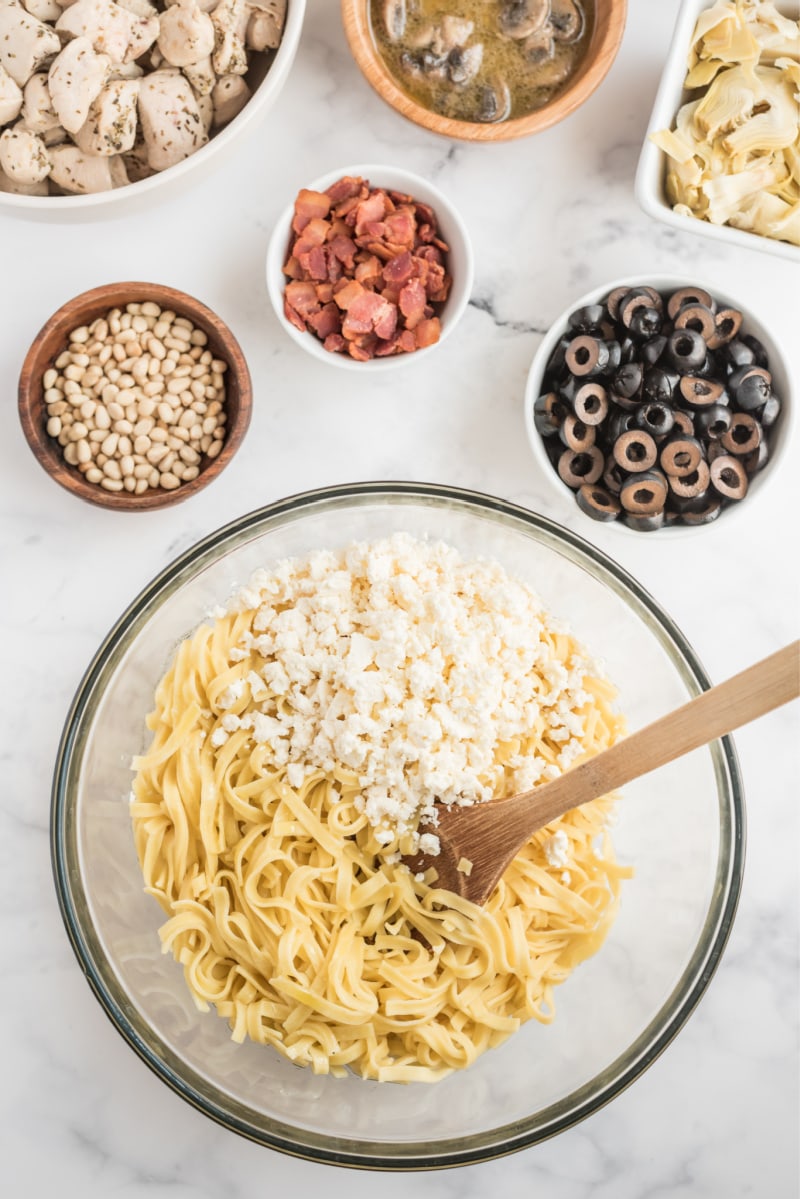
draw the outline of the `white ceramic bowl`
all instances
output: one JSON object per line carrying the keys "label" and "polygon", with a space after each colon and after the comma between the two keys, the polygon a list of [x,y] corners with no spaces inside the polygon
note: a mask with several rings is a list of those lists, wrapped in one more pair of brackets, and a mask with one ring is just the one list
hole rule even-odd
{"label": "white ceramic bowl", "polygon": [[[338,168],[310,182],[300,180],[290,202],[277,220],[269,244],[266,262],[266,278],[268,293],[279,322],[295,343],[320,361],[364,373],[391,370],[427,359],[444,341],[458,322],[468,303],[472,288],[474,269],[470,238],[462,218],[444,194],[421,176],[393,166],[374,164],[363,164]],[[357,361],[344,354],[326,351],[321,341],[311,332],[300,332],[286,317],[284,311],[284,289],[287,281],[283,269],[290,241],[295,196],[301,187],[322,191],[344,176],[360,176],[375,186],[404,192],[431,206],[436,214],[442,236],[449,246],[449,272],[453,278],[450,293],[440,311],[441,335],[437,343],[414,352],[373,359],[365,362]]]}
{"label": "white ceramic bowl", "polygon": [[577,504],[575,494],[561,479],[548,458],[543,439],[534,424],[534,403],[543,391],[543,376],[552,351],[566,329],[569,316],[578,308],[600,302],[616,287],[649,285],[664,293],[683,287],[704,288],[721,305],[733,307],[743,313],[742,331],[753,335],[761,341],[768,356],[775,392],[782,402],[781,411],[769,434],[770,458],[764,467],[750,479],[747,495],[740,503],[725,504],[718,518],[707,525],[692,526],[681,524],[662,527],[655,535],[670,540],[680,536],[696,535],[723,522],[728,525],[743,504],[748,509],[777,472],[793,438],[793,424],[797,418],[794,392],[785,355],[768,328],[737,298],[704,281],[693,278],[652,274],[614,279],[576,299],[552,324],[534,355],[527,379],[524,400],[524,419],[530,445],[542,475],[563,502],[565,513],[578,514],[585,534],[593,527],[614,530],[625,536],[641,539],[644,534],[627,526],[620,520],[600,522],[586,515]]}
{"label": "white ceramic bowl", "polygon": [[246,79],[254,93],[241,113],[198,151],[180,163],[150,177],[114,190],[86,195],[37,197],[0,192],[0,213],[50,221],[54,219],[95,220],[103,216],[116,216],[138,210],[183,188],[188,181],[193,184],[212,171],[239,145],[244,135],[256,127],[276,101],[287,79],[298,48],[307,0],[288,0],[286,20],[280,44],[268,69],[266,54],[252,54],[252,65]]}
{"label": "white ceramic bowl", "polygon": [[[687,231],[731,245],[758,250],[783,257],[800,265],[800,248],[768,237],[674,212],[665,194],[666,156],[650,139],[650,134],[659,130],[673,127],[675,116],[688,97],[684,89],[689,48],[695,24],[700,13],[711,6],[713,0],[683,0],[678,16],[670,48],[655,101],[636,174],[635,193],[639,204],[647,214],[681,231]],[[797,16],[797,4],[789,0],[778,0],[777,7],[788,16]]]}

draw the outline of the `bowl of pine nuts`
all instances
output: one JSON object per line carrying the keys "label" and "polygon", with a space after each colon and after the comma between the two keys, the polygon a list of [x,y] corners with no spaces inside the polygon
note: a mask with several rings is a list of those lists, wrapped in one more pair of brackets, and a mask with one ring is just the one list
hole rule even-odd
{"label": "bowl of pine nuts", "polygon": [[232,332],[216,314],[190,295],[159,284],[125,282],[99,287],[73,298],[54,313],[36,336],[23,362],[18,389],[19,416],[25,436],[37,460],[57,483],[90,504],[129,511],[153,510],[188,499],[218,476],[236,452],[249,426],[252,404],[251,378],[244,356]]}

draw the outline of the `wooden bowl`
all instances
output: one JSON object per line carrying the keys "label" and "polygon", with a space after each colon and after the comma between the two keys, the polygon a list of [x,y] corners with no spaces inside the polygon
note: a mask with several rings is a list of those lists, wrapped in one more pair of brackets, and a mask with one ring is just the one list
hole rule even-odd
{"label": "wooden bowl", "polygon": [[543,107],[522,117],[495,123],[475,123],[448,118],[432,112],[418,103],[401,89],[382,58],[371,31],[370,0],[341,0],[344,28],[354,58],[369,83],[387,103],[403,116],[426,129],[450,138],[488,142],[511,140],[542,131],[570,115],[593,93],[608,73],[621,43],[626,19],[627,0],[594,0],[595,15],[590,41],[577,70],[560,92]]}
{"label": "wooden bowl", "polygon": [[[219,317],[192,296],[168,287],[150,283],[122,282],[92,289],[70,300],[53,314],[34,339],[22,366],[18,388],[18,410],[24,434],[37,460],[58,484],[85,501],[103,507],[129,511],[149,511],[187,500],[214,480],[228,464],[240,446],[249,425],[252,406],[252,388],[249,370],[241,348],[230,330]],[[67,346],[69,332],[104,315],[111,309],[146,300],[154,301],[162,307],[188,319],[208,337],[207,347],[215,357],[229,363],[225,379],[227,421],[223,447],[215,459],[202,456],[197,477],[172,490],[153,488],[140,495],[125,491],[110,492],[86,480],[80,471],[66,462],[60,444],[46,432],[47,413],[44,399],[43,376]]]}

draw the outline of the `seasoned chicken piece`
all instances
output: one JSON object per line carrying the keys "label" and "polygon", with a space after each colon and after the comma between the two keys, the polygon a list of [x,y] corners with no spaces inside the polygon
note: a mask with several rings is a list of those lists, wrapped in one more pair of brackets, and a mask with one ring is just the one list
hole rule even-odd
{"label": "seasoned chicken piece", "polygon": [[0,169],[12,180],[25,185],[39,183],[49,175],[51,165],[48,151],[40,137],[20,124],[6,129],[0,135]]}
{"label": "seasoned chicken piece", "polygon": [[[159,15],[158,10],[154,4],[150,3],[150,0],[116,0],[120,7],[141,18],[147,18]],[[70,4],[75,0],[69,0]]]}
{"label": "seasoned chicken piece", "polygon": [[112,0],[76,0],[62,15],[56,23],[56,30],[61,34],[73,37],[85,36],[89,38],[97,52],[107,54],[113,63],[124,63],[138,59],[157,39],[159,32],[159,20],[157,16],[142,18],[135,15]]}
{"label": "seasoned chicken piece", "polygon": [[165,11],[160,18],[160,31],[158,39],[158,47],[165,60],[175,66],[184,68],[210,56],[215,46],[215,29],[211,18],[199,8],[196,0],[178,0],[178,2]]}
{"label": "seasoned chicken piece", "polygon": [[209,55],[195,63],[184,67],[183,73],[190,83],[197,96],[202,97],[210,94],[217,80]]}
{"label": "seasoned chicken piece", "polygon": [[60,125],[56,125],[41,133],[42,140],[48,148],[54,146],[59,145],[69,140],[69,135],[65,129]]}
{"label": "seasoned chicken piece", "polygon": [[117,80],[107,82],[92,104],[86,122],[76,134],[74,139],[79,148],[87,153],[109,157],[129,151],[133,148],[136,136],[138,115],[137,104],[140,83],[139,79]]}
{"label": "seasoned chicken piece", "polygon": [[213,123],[217,128],[228,123],[241,111],[252,95],[251,91],[244,79],[237,75],[229,75],[221,78],[213,89],[212,96],[214,115]]}
{"label": "seasoned chicken piece", "polygon": [[244,0],[221,0],[210,16],[215,28],[215,47],[212,57],[212,64],[217,75],[236,74],[245,74],[248,68],[248,62],[244,42],[249,16]]}
{"label": "seasoned chicken piece", "polygon": [[105,157],[90,155],[70,144],[55,146],[49,151],[52,164],[50,177],[52,182],[65,192],[76,194],[88,194],[110,190],[117,185],[110,165],[116,160]]}
{"label": "seasoned chicken piece", "polygon": [[176,68],[157,70],[141,80],[138,104],[142,131],[146,146],[149,165],[156,170],[162,170],[181,161],[199,149],[208,139],[199,110],[197,100],[188,82]]}
{"label": "seasoned chicken piece", "polygon": [[0,126],[15,120],[19,114],[23,104],[23,92],[21,88],[1,64],[0,67]]}
{"label": "seasoned chicken piece", "polygon": [[24,98],[21,113],[21,119],[25,126],[32,131],[39,134],[44,134],[55,128],[60,127],[60,121],[52,106],[47,73],[34,74],[24,87]]}
{"label": "seasoned chicken piece", "polygon": [[49,194],[49,188],[47,178],[35,184],[22,184],[12,179],[0,169],[0,192],[27,195],[44,196]]}
{"label": "seasoned chicken piece", "polygon": [[23,87],[30,77],[60,51],[61,43],[57,33],[50,27],[31,15],[15,0],[3,0],[0,4],[0,63],[19,87]]}
{"label": "seasoned chicken piece", "polygon": [[54,61],[49,72],[49,87],[52,105],[61,125],[70,133],[76,133],[86,121],[90,107],[106,81],[111,65],[109,56],[95,52],[89,39],[81,36],[70,41]]}
{"label": "seasoned chicken piece", "polygon": [[245,40],[247,47],[259,51],[277,48],[280,42],[286,15],[286,0],[246,0],[246,5],[249,15]]}
{"label": "seasoned chicken piece", "polygon": [[137,182],[143,179],[150,177],[156,173],[149,164],[147,158],[147,148],[141,133],[141,125],[139,127],[133,148],[122,156],[122,160],[127,172],[129,182]]}
{"label": "seasoned chicken piece", "polygon": [[214,107],[211,94],[196,96],[198,110],[203,127],[207,135],[209,135],[214,121]]}

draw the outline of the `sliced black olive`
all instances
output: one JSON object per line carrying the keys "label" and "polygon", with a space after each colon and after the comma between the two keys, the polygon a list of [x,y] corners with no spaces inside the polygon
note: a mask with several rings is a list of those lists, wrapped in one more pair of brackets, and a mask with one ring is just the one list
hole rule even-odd
{"label": "sliced black olive", "polygon": [[696,507],[689,508],[683,512],[682,519],[685,524],[692,526],[704,525],[710,523],[718,517],[722,508],[721,501],[713,496],[706,496],[701,504]]}
{"label": "sliced black olive", "polygon": [[607,347],[609,356],[607,364],[604,373],[611,374],[617,371],[621,365],[622,361],[622,351],[620,342],[613,337],[607,339],[605,343]]}
{"label": "sliced black olive", "polygon": [[686,404],[695,409],[700,409],[716,404],[726,404],[728,398],[722,383],[717,380],[707,379],[696,376],[686,375],[679,381],[679,391]]}
{"label": "sliced black olive", "polygon": [[649,470],[655,463],[658,455],[656,443],[651,435],[643,430],[637,429],[631,429],[619,437],[614,444],[612,452],[614,459],[619,466],[628,471],[638,473]]}
{"label": "sliced black olive", "polygon": [[694,415],[690,412],[683,409],[673,408],[674,430],[677,433],[681,433],[687,436],[693,436],[695,430]]}
{"label": "sliced black olive", "polygon": [[604,460],[602,453],[595,445],[586,450],[578,452],[566,448],[558,459],[558,473],[562,480],[574,490],[584,484],[592,484],[598,481],[603,470]]}
{"label": "sliced black olive", "polygon": [[663,322],[662,313],[653,306],[648,307],[640,307],[635,310],[630,320],[629,327],[631,334],[639,340],[647,340],[661,333]]}
{"label": "sliced black olive", "polygon": [[578,333],[595,333],[606,317],[606,310],[603,304],[586,305],[575,310],[568,319],[568,327]]}
{"label": "sliced black olive", "polygon": [[706,441],[705,447],[705,454],[706,460],[709,465],[717,458],[721,456],[727,456],[728,452],[722,444],[720,439]]}
{"label": "sliced black olive", "polygon": [[626,511],[642,515],[649,515],[663,510],[668,494],[667,480],[661,472],[656,470],[649,470],[627,478],[620,491],[620,502]]}
{"label": "sliced black olive", "polygon": [[[630,329],[632,320],[636,312],[643,308],[657,308],[650,289],[640,288],[629,289],[620,302],[618,309],[618,318],[626,328]],[[660,308],[660,299],[658,306]]]}
{"label": "sliced black olive", "polygon": [[688,477],[696,471],[703,457],[703,450],[699,441],[692,437],[686,436],[675,436],[661,447],[659,459],[660,466],[670,477]]}
{"label": "sliced black olive", "polygon": [[713,313],[716,307],[715,302],[709,293],[702,289],[686,287],[678,290],[671,295],[667,303],[667,312],[670,319],[674,320],[679,311],[687,305],[701,305],[707,308]]}
{"label": "sliced black olive", "polygon": [[766,402],[759,416],[760,423],[764,429],[771,427],[777,419],[781,409],[781,403],[777,396],[773,393]]}
{"label": "sliced black olive", "polygon": [[624,483],[628,476],[626,471],[623,470],[614,462],[613,457],[608,457],[605,466],[602,477],[605,488],[614,495],[618,495]]}
{"label": "sliced black olive", "polygon": [[566,352],[572,339],[567,336],[562,336],[559,340],[551,354],[547,364],[545,377],[551,376],[555,379],[560,380],[569,372],[566,366]]}
{"label": "sliced black olive", "polygon": [[683,306],[677,314],[674,321],[675,330],[686,329],[700,333],[707,345],[716,332],[716,328],[714,314],[705,305],[695,304]]}
{"label": "sliced black olive", "polygon": [[697,492],[697,494],[688,496],[679,496],[671,491],[668,502],[669,506],[683,517],[686,513],[701,510],[708,502],[709,496],[713,497],[714,493],[707,489]]}
{"label": "sliced black olive", "polygon": [[730,428],[733,416],[729,407],[717,404],[705,408],[698,412],[696,424],[698,432],[713,440],[721,438]]}
{"label": "sliced black olive", "polygon": [[662,334],[650,338],[641,348],[641,357],[644,364],[650,366],[656,365],[659,361],[666,348],[668,340],[666,336]]}
{"label": "sliced black olive", "polygon": [[636,531],[643,532],[657,531],[658,529],[662,528],[665,522],[665,511],[663,510],[648,514],[626,513],[624,517],[624,522],[626,526]]}
{"label": "sliced black olive", "polygon": [[647,400],[663,404],[669,404],[675,395],[680,382],[680,375],[675,372],[665,370],[660,367],[650,367],[645,371],[643,385],[643,394]]}
{"label": "sliced black olive", "polygon": [[620,512],[621,506],[617,498],[604,488],[597,485],[584,484],[578,489],[576,497],[578,505],[585,514],[597,520],[606,522],[615,520]]}
{"label": "sliced black olive", "polygon": [[616,397],[621,397],[625,399],[632,399],[640,393],[642,387],[644,374],[642,364],[631,362],[621,366],[614,376],[612,382],[612,389]]}
{"label": "sliced black olive", "polygon": [[557,433],[569,411],[567,404],[554,392],[549,392],[537,398],[534,404],[534,425],[541,436],[548,437]]}
{"label": "sliced black olive", "polygon": [[729,453],[739,456],[748,454],[756,450],[762,438],[762,432],[761,425],[746,411],[733,414],[730,427],[721,438],[722,445]]}
{"label": "sliced black olive", "polygon": [[674,426],[674,415],[670,405],[655,401],[641,405],[634,414],[637,427],[647,430],[657,441],[670,434]]}
{"label": "sliced black olive", "polygon": [[762,407],[769,398],[772,392],[770,373],[762,368],[752,365],[737,369],[730,377],[729,386],[738,406],[745,411],[753,411]]}
{"label": "sliced black olive", "polygon": [[713,461],[710,468],[711,483],[716,492],[724,498],[735,501],[742,499],[746,494],[748,487],[748,480],[745,468],[741,461],[732,456],[720,456]]}
{"label": "sliced black olive", "polygon": [[583,334],[573,338],[566,352],[565,361],[573,375],[581,377],[593,376],[602,373],[608,363],[609,353],[606,343],[588,335]]}
{"label": "sliced black olive", "polygon": [[669,475],[669,490],[677,500],[686,499],[693,499],[705,493],[708,487],[710,475],[708,466],[705,460],[701,458],[695,470],[688,474],[677,476],[673,474]]}
{"label": "sliced black olive", "polygon": [[700,333],[691,329],[681,329],[673,332],[667,340],[665,355],[671,366],[685,374],[692,374],[702,369],[706,361],[707,353],[707,345]]}
{"label": "sliced black olive", "polygon": [[715,349],[731,341],[738,335],[742,322],[742,313],[736,309],[726,308],[717,311],[714,318],[715,322],[715,330],[712,336],[707,339],[711,349]]}
{"label": "sliced black olive", "polygon": [[763,368],[768,368],[769,362],[767,353],[763,345],[758,338],[750,334],[741,334],[739,340],[747,345],[753,351],[755,364]]}
{"label": "sliced black olive", "polygon": [[584,424],[574,413],[568,413],[559,430],[560,439],[570,449],[576,451],[586,450],[594,445],[596,437],[596,429],[591,425]]}
{"label": "sliced black olive", "polygon": [[605,303],[608,313],[612,320],[617,320],[619,315],[619,306],[623,298],[629,294],[630,288],[626,286],[622,286],[611,291],[607,297]]}
{"label": "sliced black olive", "polygon": [[762,439],[757,449],[752,453],[746,456],[741,459],[747,473],[750,477],[764,467],[769,459],[769,449],[767,439]]}
{"label": "sliced black olive", "polygon": [[720,359],[729,374],[738,368],[744,366],[755,365],[755,354],[751,347],[742,339],[736,338],[721,347],[720,352]]}
{"label": "sliced black olive", "polygon": [[598,330],[601,337],[606,341],[610,341],[615,339],[617,335],[617,329],[615,323],[608,319],[604,319],[598,326]]}
{"label": "sliced black olive", "polygon": [[603,386],[595,381],[583,384],[576,392],[573,403],[576,416],[586,425],[599,426],[606,418],[609,408],[607,392]]}
{"label": "sliced black olive", "polygon": [[632,337],[625,337],[620,341],[621,355],[621,363],[626,364],[636,361],[641,357],[639,344]]}
{"label": "sliced black olive", "polygon": [[617,407],[617,409],[611,416],[608,421],[606,428],[607,440],[612,446],[619,438],[623,434],[637,427],[636,422],[636,409],[627,410]]}

